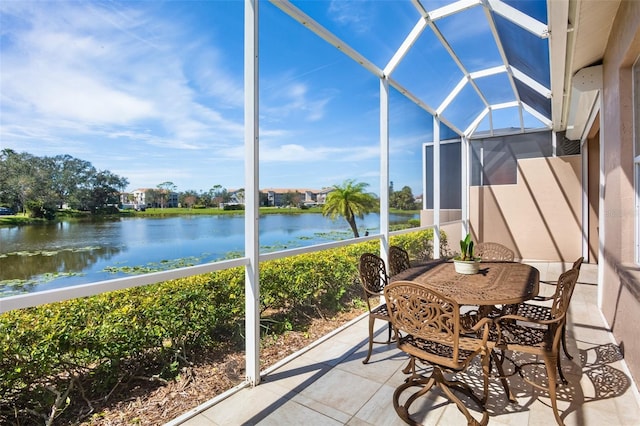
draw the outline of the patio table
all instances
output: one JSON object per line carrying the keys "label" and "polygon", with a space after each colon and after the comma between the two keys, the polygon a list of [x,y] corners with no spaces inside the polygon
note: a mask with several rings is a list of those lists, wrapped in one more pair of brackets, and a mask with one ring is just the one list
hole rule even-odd
{"label": "patio table", "polygon": [[453,262],[435,262],[437,263],[419,265],[408,269],[391,277],[391,282],[402,280],[414,281],[430,288],[453,300],[462,305],[473,305],[480,306],[517,304],[533,298],[538,294],[539,286],[539,271],[535,268],[525,264],[514,262],[481,262],[479,273],[471,275],[460,274],[455,271]]}

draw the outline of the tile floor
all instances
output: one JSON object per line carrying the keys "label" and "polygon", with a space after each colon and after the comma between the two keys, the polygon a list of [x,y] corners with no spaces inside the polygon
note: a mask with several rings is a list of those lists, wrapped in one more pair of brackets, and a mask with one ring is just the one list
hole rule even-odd
{"label": "tile floor", "polygon": [[[203,406],[172,421],[171,425],[197,426],[234,425],[390,425],[404,425],[393,408],[392,396],[395,389],[406,377],[401,371],[408,359],[392,345],[374,345],[374,353],[368,365],[361,364],[366,354],[367,319],[362,317],[328,339],[308,349],[265,376],[259,386],[240,390],[223,400]],[[597,268],[593,265],[584,265],[571,304],[568,331],[568,348],[574,359],[562,358],[562,365],[569,384],[558,388],[561,415],[566,425],[640,425],[640,409],[637,389],[626,368],[620,351],[609,333],[596,305]],[[493,377],[490,382],[490,396],[486,405],[490,415],[489,424],[506,425],[554,425],[555,421],[547,396],[524,382],[517,374],[509,378],[510,388],[517,398],[517,403],[509,403],[499,381]],[[464,416],[436,390],[432,390],[412,405],[412,417],[425,425],[466,425]],[[553,280],[570,265],[539,263],[531,263],[541,271],[541,280]],[[481,381],[477,379],[480,366],[472,366],[471,372],[461,377],[481,394]],[[378,326],[379,338],[383,339],[386,333],[385,324]],[[541,284],[541,293],[553,292],[552,287]],[[472,414],[479,419],[481,413],[472,410]]]}

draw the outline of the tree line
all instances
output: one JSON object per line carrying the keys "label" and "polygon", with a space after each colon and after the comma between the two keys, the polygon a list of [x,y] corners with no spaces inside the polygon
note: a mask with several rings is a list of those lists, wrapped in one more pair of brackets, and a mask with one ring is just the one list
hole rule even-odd
{"label": "tree line", "polygon": [[128,184],[128,180],[107,170],[98,170],[89,162],[66,155],[38,157],[28,153],[18,153],[10,149],[0,150],[0,205],[11,208],[14,212],[27,212],[33,217],[54,218],[57,210],[65,206],[75,209],[96,213],[107,206],[119,203],[119,195]]}
{"label": "tree line", "polygon": [[[5,149],[0,152],[0,206],[7,207],[13,211],[27,213],[31,216],[52,219],[59,209],[66,208],[93,213],[116,213],[121,202],[133,202],[133,195],[128,193],[124,200],[121,197],[129,183],[126,177],[119,176],[107,170],[98,170],[90,162],[67,155],[60,155],[39,157],[25,152],[19,153],[11,149]],[[209,191],[188,190],[178,194],[179,203],[186,207],[216,207],[221,203],[230,202],[231,194],[220,185],[214,185]],[[146,191],[146,199],[148,204],[165,208],[169,193],[177,192],[177,187],[171,182],[164,182]]]}
{"label": "tree line", "polygon": [[[67,155],[62,155],[38,157],[25,152],[19,153],[11,149],[5,149],[0,152],[0,206],[8,207],[14,211],[28,213],[31,217],[54,218],[58,209],[67,208],[93,213],[116,212],[121,202],[133,202],[133,194],[128,194],[129,199],[120,198],[129,183],[127,178],[119,176],[107,170],[98,170],[90,162]],[[145,196],[147,205],[166,207],[169,193],[177,193],[179,206],[188,207],[217,207],[222,203],[229,203],[232,199],[241,204],[244,202],[244,191],[240,189],[232,194],[219,184],[206,191],[189,190],[177,192],[177,186],[168,181],[147,190]],[[390,207],[406,210],[421,208],[416,203],[410,188],[406,186],[400,191],[394,191],[392,182],[390,188]],[[303,194],[291,192],[283,195],[281,202],[285,206],[298,206],[302,204]],[[259,203],[262,207],[269,205],[267,194],[260,192]],[[359,187],[355,192],[362,192],[363,188]],[[334,190],[342,187],[338,185]]]}
{"label": "tree line", "polygon": [[390,182],[389,195],[389,203],[390,207],[395,208],[402,210],[418,210],[422,208],[422,204],[416,201],[409,186],[405,186],[399,191],[394,191],[393,182]]}

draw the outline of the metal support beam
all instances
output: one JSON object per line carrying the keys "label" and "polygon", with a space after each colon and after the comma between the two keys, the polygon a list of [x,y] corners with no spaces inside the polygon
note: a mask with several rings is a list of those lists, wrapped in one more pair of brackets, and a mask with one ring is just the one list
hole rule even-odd
{"label": "metal support beam", "polygon": [[260,335],[259,331],[260,307],[259,298],[260,294],[259,275],[259,135],[258,56],[258,14],[259,0],[245,0],[244,21],[244,78],[245,108],[244,112],[245,130],[244,141],[245,153],[245,255],[249,261],[245,269],[245,316],[246,328],[245,332],[246,358],[246,381],[254,386],[260,383],[260,365],[259,361]]}
{"label": "metal support beam", "polygon": [[465,235],[470,232],[469,219],[470,179],[471,174],[469,165],[470,151],[470,140],[466,137],[462,137],[461,140],[461,215],[461,222],[462,231],[461,235]]}
{"label": "metal support beam", "polygon": [[434,139],[433,152],[433,206],[434,210],[433,214],[434,220],[434,231],[433,254],[434,259],[440,259],[440,175],[440,121],[437,117],[433,117],[433,135]]}
{"label": "metal support beam", "polygon": [[604,268],[609,260],[605,254],[606,215],[605,196],[606,177],[607,173],[606,167],[607,163],[604,153],[604,146],[605,130],[604,115],[602,112],[604,101],[601,95],[598,100],[600,113],[599,116],[599,126],[600,130],[599,135],[599,185],[598,192],[599,196],[598,227],[598,275],[597,298],[597,305],[602,311],[604,296]]}
{"label": "metal support beam", "polygon": [[386,263],[388,258],[389,236],[389,139],[389,83],[385,77],[380,80],[380,207],[380,230],[381,234],[380,245],[381,243],[380,252],[382,257]]}

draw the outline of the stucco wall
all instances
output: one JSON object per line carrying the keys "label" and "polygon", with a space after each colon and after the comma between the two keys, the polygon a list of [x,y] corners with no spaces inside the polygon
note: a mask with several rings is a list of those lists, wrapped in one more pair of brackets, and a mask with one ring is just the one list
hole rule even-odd
{"label": "stucco wall", "polygon": [[[459,251],[459,242],[461,238],[462,231],[461,218],[461,210],[442,209],[440,212],[441,231],[445,233],[447,240],[447,244],[445,248],[448,253],[441,253],[442,256],[448,255]],[[434,217],[433,210],[422,210],[420,216],[421,222],[421,226],[428,226],[434,224],[433,215]]]}
{"label": "stucco wall", "polygon": [[600,147],[599,142],[600,138],[599,125],[599,116],[595,121],[596,125],[593,127],[592,134],[589,135],[586,145],[588,152],[588,213],[589,217],[588,222],[588,255],[585,259],[590,263],[598,263],[599,231],[599,190],[600,168]]}
{"label": "stucco wall", "polygon": [[[440,212],[440,223],[444,223],[456,221],[461,221],[461,210],[441,209]],[[434,222],[433,218],[434,214],[432,209],[427,210],[421,210],[421,226],[425,226],[432,225]]]}
{"label": "stucco wall", "polygon": [[640,54],[640,1],[622,1],[616,17],[603,62],[603,79],[602,134],[603,170],[605,179],[603,208],[604,232],[604,253],[600,263],[603,268],[603,280],[599,283],[602,296],[602,311],[612,330],[616,339],[624,350],[625,358],[636,382],[640,379],[640,329],[637,325],[640,318],[640,271],[634,264],[634,246],[635,242],[633,168],[633,128],[632,65]]}
{"label": "stucco wall", "polygon": [[581,156],[570,156],[568,157],[525,159],[518,161],[517,184],[480,187],[472,187],[470,191],[470,219],[473,238],[477,241],[493,241],[501,243],[514,250],[517,258],[527,260],[539,260],[572,262],[581,256],[581,199],[582,195],[581,182]]}

